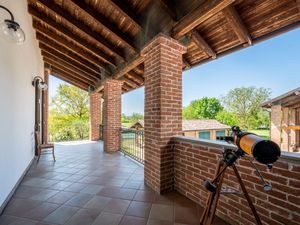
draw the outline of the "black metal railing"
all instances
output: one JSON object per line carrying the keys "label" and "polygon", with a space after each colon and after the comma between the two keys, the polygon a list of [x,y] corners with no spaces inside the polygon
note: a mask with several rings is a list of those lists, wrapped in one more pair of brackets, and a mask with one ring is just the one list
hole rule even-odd
{"label": "black metal railing", "polygon": [[102,140],[103,141],[104,125],[103,124],[99,124],[99,140]]}
{"label": "black metal railing", "polygon": [[144,130],[128,129],[121,128],[121,150],[124,154],[129,156],[135,160],[143,164],[144,164]]}

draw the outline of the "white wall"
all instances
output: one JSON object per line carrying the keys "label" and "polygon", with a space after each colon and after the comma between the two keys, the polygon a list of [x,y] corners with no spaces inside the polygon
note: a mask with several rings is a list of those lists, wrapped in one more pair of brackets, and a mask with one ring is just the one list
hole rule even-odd
{"label": "white wall", "polygon": [[[26,42],[22,45],[11,44],[0,38],[0,206],[1,206],[27,167],[34,156],[33,140],[34,122],[34,89],[31,84],[32,78],[37,75],[43,76],[43,65],[42,60],[32,25],[32,20],[27,11],[27,0],[1,0],[0,4],[11,10],[15,17],[15,20],[20,24],[26,35]],[[0,9],[0,23],[9,16],[4,10]]]}

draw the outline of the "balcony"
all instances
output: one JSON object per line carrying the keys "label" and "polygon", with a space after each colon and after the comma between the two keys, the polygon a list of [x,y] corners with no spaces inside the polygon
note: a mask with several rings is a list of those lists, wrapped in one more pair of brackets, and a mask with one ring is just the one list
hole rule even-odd
{"label": "balcony", "polygon": [[[0,225],[17,224],[47,224],[88,225],[92,224],[96,225],[105,224],[109,225],[118,224],[128,225],[141,224],[155,225],[160,224],[197,224],[202,208],[190,200],[175,191],[162,196],[144,185],[144,174],[143,167],[120,153],[114,154],[103,153],[101,142],[73,142],[56,145],[57,162],[53,162],[51,155],[42,156],[39,163],[34,162],[0,218]],[[214,224],[227,224],[221,220],[217,219]]]}

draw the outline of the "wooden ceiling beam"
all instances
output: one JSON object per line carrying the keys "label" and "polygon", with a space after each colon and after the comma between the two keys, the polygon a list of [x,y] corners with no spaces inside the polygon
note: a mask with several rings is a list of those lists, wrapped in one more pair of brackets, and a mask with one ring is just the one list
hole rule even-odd
{"label": "wooden ceiling beam", "polygon": [[88,86],[92,85],[93,87],[93,83],[89,83],[88,81],[83,81],[79,79],[76,76],[75,78],[73,74],[73,77],[72,74],[65,72],[67,71],[61,70],[61,69],[54,66],[50,65],[51,70],[54,71],[55,71],[60,74],[66,78],[69,78],[70,80],[74,80],[73,81],[78,83],[81,84]]}
{"label": "wooden ceiling beam", "polygon": [[65,10],[64,10],[54,2],[47,0],[38,0],[39,4],[40,3],[56,14],[56,15],[61,17],[62,18],[71,25],[75,27],[83,32],[91,38],[93,39],[109,52],[113,54],[123,61],[125,61],[125,55],[119,51],[123,50],[121,50],[117,48],[114,44],[106,40],[103,36],[91,29],[92,28],[86,25],[81,21],[72,16],[72,15]]}
{"label": "wooden ceiling beam", "polygon": [[[33,16],[35,20],[45,23],[53,29],[59,33],[71,39],[79,45],[94,54],[105,62],[109,64],[115,68],[116,67],[116,63],[114,58],[106,54],[101,50],[88,42],[84,39],[81,38],[61,25],[51,18],[44,15],[38,11],[31,5],[29,5],[28,8],[28,12]],[[42,25],[37,26],[37,27],[42,29]]]}
{"label": "wooden ceiling beam", "polygon": [[171,4],[170,6],[165,0],[158,0],[158,1],[162,7],[168,14],[172,19],[173,21],[177,21],[177,16],[173,9],[171,8]]}
{"label": "wooden ceiling beam", "polygon": [[58,51],[47,46],[43,44],[39,46],[41,47],[42,52],[45,52],[51,55],[56,58],[57,61],[58,59],[66,63],[76,67],[77,68],[78,68],[82,71],[84,71],[89,74],[93,76],[98,78],[100,77],[99,73],[97,73],[89,68],[86,67],[69,57],[64,55]]}
{"label": "wooden ceiling beam", "polygon": [[138,85],[141,86],[144,82],[144,78],[140,76],[132,71],[129,72],[125,75],[127,76],[132,80]]}
{"label": "wooden ceiling beam", "polygon": [[[129,63],[128,63],[117,71],[111,78],[114,79],[118,79],[122,77],[124,75],[130,71],[135,68],[143,62],[144,62],[144,57],[140,56],[139,56]],[[102,82],[95,88],[94,92],[98,92],[102,90],[103,88],[103,86]]]}
{"label": "wooden ceiling beam", "polygon": [[234,2],[236,1],[234,0],[209,0],[211,1],[206,1],[194,10],[185,16],[176,23],[173,28],[173,38],[178,39],[186,34],[211,17],[215,15]]}
{"label": "wooden ceiling beam", "polygon": [[66,58],[62,59],[60,58],[55,55],[54,55],[43,50],[41,50],[41,52],[42,56],[43,56],[56,62],[66,67],[72,69],[70,70],[78,71],[80,73],[85,75],[86,76],[92,78],[90,79],[94,79],[98,80],[100,75],[92,73],[94,74],[92,74],[87,72],[84,67],[81,67],[81,64],[76,63],[76,62],[74,63],[65,59]]}
{"label": "wooden ceiling beam", "polygon": [[52,66],[54,66],[59,69],[66,72],[67,73],[74,75],[73,77],[77,78],[82,81],[88,81],[93,83],[95,84],[100,80],[92,79],[80,73],[76,70],[73,70],[68,67],[64,66],[65,65],[60,64],[53,60],[44,56],[43,58],[44,62],[46,62]]}
{"label": "wooden ceiling beam", "polygon": [[100,76],[100,68],[91,63],[78,55],[63,47],[55,43],[45,41],[45,39],[38,39],[40,42],[40,47],[43,48],[46,46],[47,46],[50,48],[59,52],[67,57],[72,59],[76,61],[87,68],[88,68],[99,74],[99,78]]}
{"label": "wooden ceiling beam", "polygon": [[135,47],[134,38],[132,38],[125,34],[114,24],[109,21],[110,20],[106,18],[99,13],[99,11],[94,8],[90,6],[85,2],[81,0],[71,0],[73,3],[87,14],[94,18],[96,21],[110,33],[112,34],[119,40],[124,44],[126,44],[130,49],[136,53],[137,51]]}
{"label": "wooden ceiling beam", "polygon": [[182,58],[182,62],[184,66],[186,69],[190,69],[191,66],[186,57],[183,55]]}
{"label": "wooden ceiling beam", "polygon": [[222,11],[228,23],[231,27],[239,39],[241,43],[247,43],[248,45],[252,45],[252,39],[246,27],[242,21],[236,10],[233,5],[230,5],[225,8]]}
{"label": "wooden ceiling beam", "polygon": [[64,39],[57,35],[48,33],[44,33],[41,31],[37,29],[36,32],[37,32],[36,37],[39,40],[43,40],[43,42],[55,43],[55,46],[60,46],[65,48],[69,50],[75,54],[95,65],[103,68],[107,68],[107,64],[105,64],[98,59],[98,58],[93,56],[90,54],[89,54],[82,49],[70,42]]}
{"label": "wooden ceiling beam", "polygon": [[51,66],[49,64],[45,63],[45,68],[49,68],[51,72],[50,71],[50,75],[54,76],[64,81],[69,83],[86,91],[88,90],[89,85],[82,83],[76,80],[69,77],[65,77],[65,75],[61,74],[60,71],[55,69],[56,68],[51,68]]}
{"label": "wooden ceiling beam", "polygon": [[138,29],[142,30],[142,25],[140,19],[133,11],[133,10],[128,7],[128,4],[121,0],[108,0],[112,6],[122,13],[125,17],[129,19]]}
{"label": "wooden ceiling beam", "polygon": [[124,77],[123,75],[122,80],[124,80],[124,82],[125,82],[130,86],[135,89],[136,88],[139,86],[133,81],[125,76]]}
{"label": "wooden ceiling beam", "polygon": [[197,31],[193,31],[192,34],[191,39],[192,37],[193,42],[203,51],[210,57],[213,59],[215,59],[217,57],[216,53],[208,44]]}

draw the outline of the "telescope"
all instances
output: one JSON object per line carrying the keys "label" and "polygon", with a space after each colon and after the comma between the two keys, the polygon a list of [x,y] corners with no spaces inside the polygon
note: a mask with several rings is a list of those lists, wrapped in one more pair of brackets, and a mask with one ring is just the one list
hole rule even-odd
{"label": "telescope", "polygon": [[223,140],[227,142],[235,144],[241,152],[241,154],[246,154],[251,157],[252,157],[262,164],[266,164],[269,168],[270,167],[272,163],[276,162],[279,158],[281,153],[279,146],[274,142],[269,140],[264,139],[255,134],[247,132],[240,130],[240,128],[236,126],[232,126],[232,132],[231,136],[227,136],[217,137],[218,140]]}
{"label": "telescope", "polygon": [[238,126],[233,126],[231,135],[227,136],[217,137],[218,140],[222,140],[237,146],[237,149],[230,146],[226,146],[217,166],[214,177],[211,181],[207,180],[204,181],[204,186],[210,193],[207,199],[205,208],[201,216],[200,225],[209,225],[213,224],[213,221],[220,194],[241,194],[240,191],[233,189],[235,188],[222,187],[223,180],[225,172],[228,167],[232,168],[234,173],[241,188],[242,193],[246,199],[258,225],[263,225],[249,195],[242,179],[235,164],[238,159],[242,157],[248,160],[256,172],[262,182],[264,191],[269,191],[272,189],[272,185],[264,180],[262,175],[256,166],[252,161],[254,159],[261,163],[267,165],[268,169],[272,168],[272,164],[280,158],[281,151],[278,145],[272,141],[264,139],[255,134],[243,131]]}

